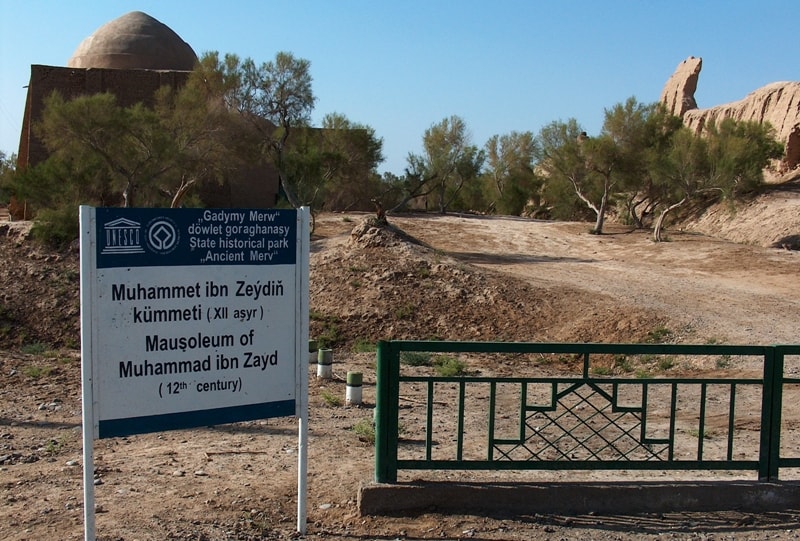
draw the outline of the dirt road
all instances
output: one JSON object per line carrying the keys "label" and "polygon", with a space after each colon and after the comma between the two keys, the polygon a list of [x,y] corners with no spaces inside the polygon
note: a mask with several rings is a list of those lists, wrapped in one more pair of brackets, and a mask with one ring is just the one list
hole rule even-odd
{"label": "dirt road", "polygon": [[670,232],[669,242],[653,243],[648,232],[611,226],[603,236],[590,235],[586,224],[537,222],[527,220],[446,216],[422,220],[398,217],[392,219],[400,228],[432,246],[466,262],[519,277],[543,288],[562,286],[608,296],[623,304],[662,311],[676,326],[675,331],[690,335],[689,343],[713,340],[720,343],[749,344],[797,343],[800,318],[800,253],[745,245],[679,232]]}

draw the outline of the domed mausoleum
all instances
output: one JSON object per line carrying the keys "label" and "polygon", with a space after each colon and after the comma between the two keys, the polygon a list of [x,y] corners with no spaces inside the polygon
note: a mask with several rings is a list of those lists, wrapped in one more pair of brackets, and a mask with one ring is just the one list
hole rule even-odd
{"label": "domed mausoleum", "polygon": [[100,68],[124,70],[133,69],[179,71],[191,71],[198,58],[190,45],[184,41],[170,28],[154,18],[142,12],[136,11],[122,16],[100,27],[79,45],[67,63],[68,67],[85,69]]}
{"label": "domed mausoleum", "polygon": [[[68,100],[80,96],[107,92],[115,95],[120,106],[127,107],[140,103],[152,106],[156,90],[163,86],[178,87],[184,84],[198,59],[192,47],[169,27],[146,13],[135,11],[126,14],[101,26],[78,45],[65,67],[32,65],[20,140],[17,164],[20,169],[43,162],[49,155],[45,146],[33,133],[32,126],[42,118],[45,98],[55,90]],[[265,207],[275,205],[278,189],[278,180],[274,170],[265,171],[263,167],[241,172],[212,193],[205,194],[204,201],[211,206],[244,206]],[[25,218],[23,209],[8,208],[16,219]]]}

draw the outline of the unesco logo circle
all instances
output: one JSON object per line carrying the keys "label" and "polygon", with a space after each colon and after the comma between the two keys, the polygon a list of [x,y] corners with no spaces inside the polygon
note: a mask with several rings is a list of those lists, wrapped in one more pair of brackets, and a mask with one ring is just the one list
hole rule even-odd
{"label": "unesco logo circle", "polygon": [[174,221],[166,217],[159,217],[148,223],[146,233],[146,241],[148,246],[153,252],[161,254],[167,254],[173,251],[178,245],[180,238],[178,229]]}

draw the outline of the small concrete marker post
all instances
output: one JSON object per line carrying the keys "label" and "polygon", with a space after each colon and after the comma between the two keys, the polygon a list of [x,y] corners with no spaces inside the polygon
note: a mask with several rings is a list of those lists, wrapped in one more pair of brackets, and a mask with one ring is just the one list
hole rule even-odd
{"label": "small concrete marker post", "polygon": [[323,379],[332,379],[332,373],[333,351],[330,349],[319,349],[317,363],[317,377]]}
{"label": "small concrete marker post", "polygon": [[347,372],[346,385],[346,401],[347,405],[361,405],[362,401],[362,383],[363,377],[361,372]]}
{"label": "small concrete marker post", "polygon": [[309,364],[316,362],[318,358],[318,342],[315,340],[309,340],[308,345],[309,343]]}

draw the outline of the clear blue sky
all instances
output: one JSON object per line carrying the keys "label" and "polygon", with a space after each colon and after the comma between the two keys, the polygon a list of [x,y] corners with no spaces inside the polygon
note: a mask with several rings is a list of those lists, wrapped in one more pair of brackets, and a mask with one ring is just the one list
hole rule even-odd
{"label": "clear blue sky", "polygon": [[757,88],[776,81],[800,81],[797,39],[797,3],[789,0],[665,0],[568,0],[229,0],[223,3],[204,0],[0,0],[0,151],[16,154],[31,64],[64,66],[80,42],[103,24],[131,11],[142,11],[167,24],[199,54],[212,50],[252,58],[258,63],[272,59],[279,50],[310,60],[317,102],[312,119],[317,125],[326,113],[341,112],[351,120],[372,126],[383,140],[386,161],[379,169],[402,174],[408,152],[420,153],[423,131],[446,117],[457,114],[467,122],[475,145],[482,146],[491,135],[538,129],[552,121],[576,118],[591,136],[601,129],[604,110],[632,96],[645,103],[657,101],[664,84],[680,62],[692,55],[704,58],[696,97],[701,108],[739,100]]}

